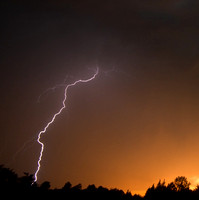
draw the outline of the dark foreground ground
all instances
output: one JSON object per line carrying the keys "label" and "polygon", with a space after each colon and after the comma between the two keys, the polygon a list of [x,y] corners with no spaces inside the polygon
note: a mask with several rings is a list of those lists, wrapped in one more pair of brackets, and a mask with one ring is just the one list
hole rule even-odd
{"label": "dark foreground ground", "polygon": [[33,175],[27,174],[29,173],[24,173],[24,176],[20,177],[12,170],[1,165],[0,168],[0,189],[1,199],[52,199],[60,200],[58,199],[73,200],[110,200],[114,199],[117,200],[157,200],[155,199],[162,200],[170,199],[183,200],[185,199],[190,200],[199,200],[199,186],[193,191],[189,189],[190,184],[187,180],[187,178],[182,176],[178,177],[172,182],[167,185],[163,182],[159,181],[158,185],[152,185],[146,192],[144,198],[139,195],[133,195],[129,192],[124,192],[118,189],[108,189],[101,186],[97,187],[94,185],[90,185],[83,190],[81,184],[76,185],[72,186],[70,182],[66,182],[66,183],[62,188],[58,189],[50,189],[50,184],[47,180],[40,185],[33,183]]}

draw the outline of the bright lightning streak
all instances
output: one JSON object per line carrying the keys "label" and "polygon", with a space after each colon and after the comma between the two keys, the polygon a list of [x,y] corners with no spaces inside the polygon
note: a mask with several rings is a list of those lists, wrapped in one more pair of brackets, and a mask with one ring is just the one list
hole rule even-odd
{"label": "bright lightning streak", "polygon": [[34,182],[38,181],[37,180],[37,176],[41,166],[40,162],[41,162],[44,149],[44,143],[42,143],[40,139],[42,135],[43,134],[47,131],[48,127],[52,124],[57,116],[60,115],[64,108],[66,107],[65,102],[66,102],[68,89],[73,86],[74,86],[79,83],[85,83],[90,81],[94,79],[97,75],[99,71],[99,69],[97,68],[95,73],[94,74],[91,78],[85,80],[81,80],[81,79],[76,81],[73,83],[66,86],[64,92],[64,98],[62,104],[62,106],[58,112],[54,114],[50,122],[48,122],[44,129],[38,133],[37,141],[41,146],[40,154],[37,162],[37,169],[34,175]]}

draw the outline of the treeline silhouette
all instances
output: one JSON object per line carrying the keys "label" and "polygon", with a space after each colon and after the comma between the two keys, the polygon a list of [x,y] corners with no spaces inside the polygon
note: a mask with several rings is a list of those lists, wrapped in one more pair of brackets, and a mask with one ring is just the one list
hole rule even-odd
{"label": "treeline silhouette", "polygon": [[51,189],[50,182],[46,181],[39,185],[37,183],[33,183],[33,175],[28,173],[24,173],[24,176],[20,177],[12,170],[1,165],[0,166],[0,193],[2,198],[8,199],[12,198],[27,199],[53,199],[60,200],[58,199],[72,200],[79,200],[83,199],[88,200],[147,200],[157,200],[181,199],[194,200],[199,199],[199,184],[194,191],[190,190],[190,183],[185,176],[181,176],[177,177],[174,181],[166,185],[165,181],[159,181],[156,186],[154,184],[148,189],[143,197],[137,194],[133,195],[128,191],[125,193],[124,191],[117,189],[108,189],[101,186],[97,187],[94,185],[90,185],[86,188],[82,190],[82,185],[80,184],[73,186],[70,182],[66,182],[62,188],[58,189]]}

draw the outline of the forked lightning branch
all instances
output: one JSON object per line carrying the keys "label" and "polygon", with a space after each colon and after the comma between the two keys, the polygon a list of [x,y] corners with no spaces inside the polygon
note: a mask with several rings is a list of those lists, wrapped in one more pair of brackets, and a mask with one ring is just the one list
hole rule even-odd
{"label": "forked lightning branch", "polygon": [[82,80],[78,80],[71,84],[69,84],[65,87],[64,94],[64,98],[62,102],[62,106],[57,113],[54,114],[52,118],[47,124],[42,131],[39,132],[37,136],[37,141],[41,146],[41,148],[39,156],[37,163],[37,168],[34,174],[34,182],[36,182],[38,178],[38,174],[40,170],[41,164],[41,162],[45,145],[44,144],[41,140],[41,136],[45,133],[49,127],[55,120],[57,116],[61,114],[61,113],[64,109],[66,107],[66,103],[68,90],[69,88],[74,86],[80,83],[86,83],[92,81],[97,75],[99,71],[98,67],[96,70],[96,71],[92,77],[88,79]]}

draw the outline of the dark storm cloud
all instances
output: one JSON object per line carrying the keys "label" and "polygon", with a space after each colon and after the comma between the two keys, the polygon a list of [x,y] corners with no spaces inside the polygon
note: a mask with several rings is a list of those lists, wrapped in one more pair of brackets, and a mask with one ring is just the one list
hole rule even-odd
{"label": "dark storm cloud", "polygon": [[[193,0],[175,1],[167,0],[158,2],[154,0],[150,1],[145,0],[141,1],[136,0],[120,1],[119,0],[97,1],[86,0],[86,1],[11,1],[1,2],[2,29],[1,36],[1,50],[5,60],[8,55],[17,52],[19,55],[17,59],[20,59],[20,55],[36,53],[34,55],[42,55],[44,51],[48,58],[53,56],[59,59],[65,55],[71,55],[74,61],[73,57],[83,57],[104,63],[104,65],[117,63],[121,67],[131,71],[131,66],[135,59],[139,57],[148,59],[150,56],[150,61],[145,63],[155,63],[151,60],[172,60],[171,68],[187,68],[194,67],[198,62],[199,42],[198,38],[199,16],[198,9],[199,3]],[[20,52],[18,50],[21,45]]]}
{"label": "dark storm cloud", "polygon": [[[50,134],[45,138],[48,142],[45,160],[52,159],[52,163],[62,164],[64,173],[74,172],[72,179],[76,176],[81,177],[84,173],[76,174],[77,165],[70,164],[66,159],[85,158],[78,155],[80,148],[75,149],[77,156],[73,156],[75,142],[80,136],[80,145],[89,147],[87,158],[94,165],[96,155],[90,155],[93,151],[100,154],[102,163],[108,152],[101,152],[101,144],[105,149],[111,146],[114,162],[106,165],[115,166],[123,159],[129,168],[128,172],[132,173],[132,177],[125,178],[129,183],[135,178],[136,168],[140,168],[139,162],[143,166],[143,170],[137,170],[143,178],[145,175],[152,185],[149,174],[145,168],[146,160],[151,166],[151,174],[157,174],[152,162],[159,166],[160,158],[164,159],[164,149],[168,149],[167,153],[170,160],[167,165],[174,166],[176,158],[172,150],[183,151],[177,142],[178,137],[183,145],[190,132],[196,137],[198,116],[198,107],[199,41],[198,37],[199,23],[199,1],[193,0],[101,0],[72,0],[68,1],[54,0],[39,1],[17,0],[0,1],[1,30],[0,35],[0,50],[1,56],[0,65],[2,69],[2,109],[1,121],[3,129],[0,142],[6,141],[7,146],[14,145],[0,158],[7,161],[21,144],[29,137],[35,134],[59,105],[62,94],[59,90],[59,97],[53,93],[53,101],[50,96],[41,105],[35,105],[36,98],[48,88],[54,85],[62,83],[66,75],[74,75],[74,80],[85,75],[91,76],[88,69],[98,65],[101,71],[117,70],[106,77],[103,72],[96,78],[96,84],[91,84],[92,92],[84,99],[84,90],[80,91],[76,88],[77,96],[71,95],[72,103],[76,103],[81,99],[78,106],[70,107],[63,116],[61,123],[58,119],[56,124],[60,129],[54,129],[58,137],[57,143],[62,143],[63,150],[61,159],[57,156],[49,156],[51,151],[52,155],[59,154],[57,147],[50,149],[50,144],[56,138]],[[36,155],[39,148],[35,146],[30,157],[24,153],[26,159],[22,158],[20,163],[15,163],[13,168],[20,172],[25,170],[27,165],[27,171],[34,171],[32,155]],[[117,153],[124,149],[125,158],[119,155],[115,158],[115,149],[118,145]],[[159,153],[160,149],[162,154],[151,162],[150,156]],[[91,136],[94,145],[89,146],[86,134]],[[100,169],[97,176],[103,174],[99,166],[93,166],[93,170]],[[55,175],[55,185],[60,183],[59,176]],[[133,155],[138,162],[137,166],[131,161]],[[94,129],[98,132],[90,131],[90,123]],[[127,171],[124,165],[121,169],[122,173]],[[94,179],[99,180],[100,178],[93,174]],[[64,119],[69,111],[71,116]],[[102,177],[106,182],[110,177]],[[168,167],[162,166],[166,172]],[[47,176],[54,173],[46,172]],[[74,136],[74,142],[69,140]],[[156,149],[154,142],[160,148]],[[91,172],[86,172],[89,178]],[[194,153],[188,150],[191,156]],[[83,164],[79,161],[79,167]],[[119,183],[122,177],[118,177]],[[96,151],[95,142],[98,147]],[[48,168],[54,165],[49,164]],[[87,130],[82,134],[82,130]],[[133,141],[137,145],[132,145]],[[98,89],[96,93],[96,85]],[[143,180],[142,184],[147,180]]]}
{"label": "dark storm cloud", "polygon": [[189,56],[196,56],[198,48],[198,28],[199,18],[198,9],[199,3],[195,1],[123,1],[121,4],[121,1],[83,1],[85,2],[73,3],[73,8],[81,15],[93,18],[94,22],[98,24],[98,26],[105,30],[110,32],[113,36],[117,36],[121,41],[127,41],[133,45],[136,44],[144,49],[159,51],[160,49],[167,55],[171,54],[171,56],[181,56],[181,54]]}

